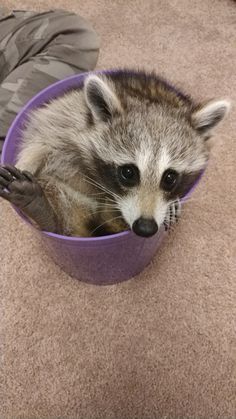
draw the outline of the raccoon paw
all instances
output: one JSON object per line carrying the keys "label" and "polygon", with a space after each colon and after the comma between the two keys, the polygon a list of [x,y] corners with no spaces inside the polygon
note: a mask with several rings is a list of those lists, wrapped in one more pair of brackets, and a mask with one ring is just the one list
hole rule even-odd
{"label": "raccoon paw", "polygon": [[35,202],[41,200],[38,198],[42,198],[43,194],[42,188],[30,173],[26,171],[21,171],[13,166],[11,165],[6,165],[4,166],[0,165],[0,196],[19,208],[19,209],[24,210]]}
{"label": "raccoon paw", "polygon": [[166,231],[171,230],[169,229],[178,222],[181,212],[181,203],[179,199],[177,199],[177,200],[170,204],[168,208],[166,216],[164,222],[164,226]]}

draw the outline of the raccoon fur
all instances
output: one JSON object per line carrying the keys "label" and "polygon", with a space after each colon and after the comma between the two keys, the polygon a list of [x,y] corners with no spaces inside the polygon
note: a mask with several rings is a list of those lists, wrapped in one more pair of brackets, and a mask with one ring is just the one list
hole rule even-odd
{"label": "raccoon fur", "polygon": [[168,226],[177,219],[180,213],[180,200],[192,186],[205,168],[209,158],[208,139],[211,135],[211,131],[225,116],[229,108],[229,102],[225,100],[211,100],[203,104],[199,104],[153,73],[137,71],[122,70],[105,74],[88,74],[82,86],[77,89],[73,89],[32,112],[23,134],[23,138],[16,166],[26,177],[24,182],[36,182],[44,201],[40,205],[41,216],[37,217],[27,209],[29,205],[20,208],[35,221],[39,228],[56,233],[74,236],[95,236],[116,233],[129,228],[142,237],[152,236],[164,224]]}

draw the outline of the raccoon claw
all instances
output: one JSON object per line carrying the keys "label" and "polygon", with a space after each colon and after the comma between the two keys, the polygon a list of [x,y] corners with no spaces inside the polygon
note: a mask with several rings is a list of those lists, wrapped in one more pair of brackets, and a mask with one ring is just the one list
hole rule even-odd
{"label": "raccoon claw", "polygon": [[38,197],[42,197],[43,193],[41,187],[30,173],[26,171],[21,171],[15,167],[11,165],[6,165],[4,166],[0,165],[0,196],[19,208],[23,210],[34,202]]}
{"label": "raccoon claw", "polygon": [[171,230],[169,229],[174,226],[178,221],[180,216],[181,210],[181,204],[179,199],[169,205],[166,216],[163,225],[164,223],[165,231]]}

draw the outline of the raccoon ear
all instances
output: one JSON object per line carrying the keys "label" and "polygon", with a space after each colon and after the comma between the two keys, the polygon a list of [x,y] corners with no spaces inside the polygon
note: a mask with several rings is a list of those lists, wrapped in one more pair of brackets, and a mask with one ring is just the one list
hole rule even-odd
{"label": "raccoon ear", "polygon": [[231,106],[230,101],[226,100],[212,100],[207,103],[201,106],[194,110],[191,116],[192,125],[198,132],[203,134],[207,133],[210,129],[215,127],[227,114]]}
{"label": "raccoon ear", "polygon": [[115,93],[111,89],[102,79],[95,75],[91,75],[86,78],[84,85],[85,98],[88,106],[92,113],[93,117],[97,120],[107,121],[113,117],[116,114],[121,112],[121,105],[119,100]]}

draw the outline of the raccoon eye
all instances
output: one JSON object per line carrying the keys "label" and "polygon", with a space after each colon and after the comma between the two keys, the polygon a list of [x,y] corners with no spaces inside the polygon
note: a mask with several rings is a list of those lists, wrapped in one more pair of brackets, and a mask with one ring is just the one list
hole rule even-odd
{"label": "raccoon eye", "polygon": [[139,171],[137,167],[135,165],[131,164],[127,164],[127,165],[120,166],[118,169],[118,175],[120,183],[125,186],[134,186],[138,184],[139,182]]}
{"label": "raccoon eye", "polygon": [[179,175],[175,170],[169,169],[164,172],[164,173],[161,180],[161,185],[162,189],[168,192],[172,191],[176,185],[179,178]]}

